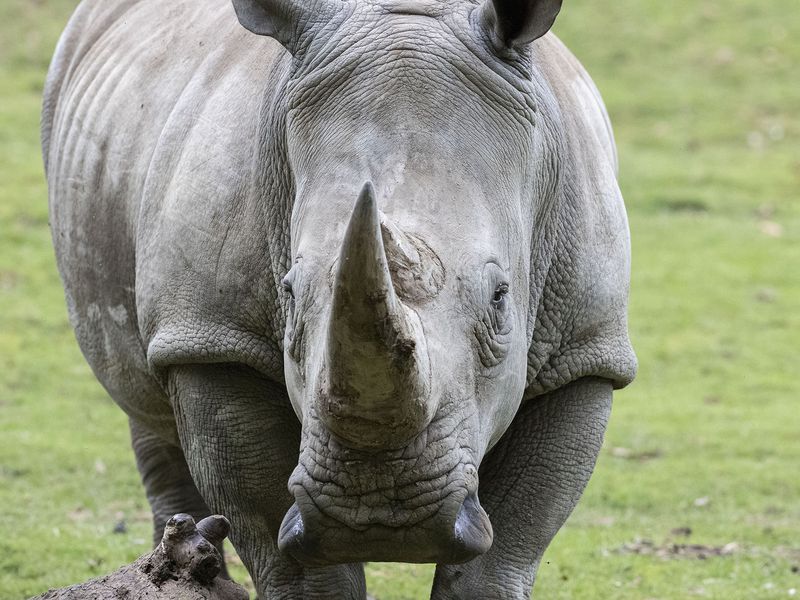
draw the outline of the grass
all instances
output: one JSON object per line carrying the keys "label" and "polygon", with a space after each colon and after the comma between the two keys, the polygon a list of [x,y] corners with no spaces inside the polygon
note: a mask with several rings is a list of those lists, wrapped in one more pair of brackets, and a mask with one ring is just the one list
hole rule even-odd
{"label": "grass", "polygon": [[[794,0],[619,1],[602,3],[574,0],[566,5],[556,29],[593,75],[604,94],[616,128],[622,166],[620,181],[628,203],[634,250],[630,327],[642,367],[637,382],[617,395],[606,445],[583,501],[547,553],[535,590],[537,598],[640,600],[789,598],[800,586],[800,423],[796,409],[800,355],[800,158],[800,96],[796,68],[800,61],[800,21]],[[5,0],[0,6],[0,531],[0,598],[15,599],[108,572],[148,550],[149,515],[129,447],[125,418],[94,380],[71,335],[49,240],[45,189],[38,149],[39,93],[55,41],[74,3],[70,0]],[[369,590],[380,600],[424,599],[433,573],[430,566],[373,564],[368,567]],[[672,544],[698,544],[709,554],[727,545],[724,556],[675,557]]]}

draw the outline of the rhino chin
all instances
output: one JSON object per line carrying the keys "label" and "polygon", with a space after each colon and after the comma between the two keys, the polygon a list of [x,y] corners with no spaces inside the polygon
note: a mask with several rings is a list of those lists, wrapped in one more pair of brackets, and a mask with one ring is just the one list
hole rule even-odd
{"label": "rhino chin", "polygon": [[360,532],[316,513],[314,520],[320,519],[319,527],[308,528],[297,502],[287,512],[279,529],[278,546],[281,552],[286,553],[305,566],[316,567],[338,564],[370,561],[377,562],[394,562],[456,564],[467,562],[488,551],[493,542],[493,530],[488,516],[480,504],[476,494],[469,494],[461,506],[447,536],[441,536],[441,523],[426,527],[404,529],[381,526],[372,526]]}

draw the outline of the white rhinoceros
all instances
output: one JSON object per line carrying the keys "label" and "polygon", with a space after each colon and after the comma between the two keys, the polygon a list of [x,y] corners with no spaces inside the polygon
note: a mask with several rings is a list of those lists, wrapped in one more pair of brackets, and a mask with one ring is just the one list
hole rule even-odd
{"label": "white rhinoceros", "polygon": [[630,235],[618,186],[613,138],[601,99],[584,69],[549,31],[561,0],[233,0],[83,0],[60,40],[46,85],[42,134],[55,246],[76,338],[97,377],[129,417],[134,450],[154,516],[156,540],[171,514],[220,512],[231,520],[235,545],[263,598],[365,598],[362,561],[436,562],[433,598],[527,598],[545,548],[572,510],[592,472],[609,414],[613,390],[632,381],[636,365],[626,329]]}

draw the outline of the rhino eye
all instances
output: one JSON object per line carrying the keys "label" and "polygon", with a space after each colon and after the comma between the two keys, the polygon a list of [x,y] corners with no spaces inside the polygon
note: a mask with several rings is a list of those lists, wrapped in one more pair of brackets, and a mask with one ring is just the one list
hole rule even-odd
{"label": "rhino eye", "polygon": [[475,332],[478,343],[478,356],[483,366],[488,369],[498,365],[504,360],[510,347],[513,320],[507,298],[509,290],[509,285],[504,283],[496,286],[491,302],[491,307],[486,307],[482,312],[481,318],[475,323]]}
{"label": "rhino eye", "polygon": [[509,291],[509,286],[506,282],[496,286],[491,303],[497,308],[500,308],[504,302],[507,295]]}

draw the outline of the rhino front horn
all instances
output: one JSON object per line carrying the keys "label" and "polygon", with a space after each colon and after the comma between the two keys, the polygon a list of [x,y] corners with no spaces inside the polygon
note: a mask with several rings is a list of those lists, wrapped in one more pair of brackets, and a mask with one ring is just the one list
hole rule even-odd
{"label": "rhino front horn", "polygon": [[382,237],[380,217],[372,184],[367,181],[358,197],[342,243],[334,285],[325,356],[327,376],[319,395],[318,414],[328,428],[346,443],[363,448],[381,448],[401,447],[428,425],[435,411],[430,399],[429,362],[422,328],[416,313],[404,306],[395,293]]}

